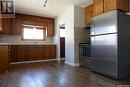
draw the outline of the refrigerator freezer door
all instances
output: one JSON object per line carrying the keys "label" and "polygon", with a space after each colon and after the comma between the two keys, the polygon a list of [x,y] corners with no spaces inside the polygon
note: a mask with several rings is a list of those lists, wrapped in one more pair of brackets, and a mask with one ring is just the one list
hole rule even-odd
{"label": "refrigerator freezer door", "polygon": [[105,75],[112,76],[116,76],[114,77],[118,76],[118,62],[117,58],[118,60],[117,56],[118,57],[117,53],[118,55],[117,51],[118,53],[117,48],[117,34],[107,34],[105,35],[94,36],[91,38],[92,42],[92,70],[96,72],[101,73]]}
{"label": "refrigerator freezer door", "polygon": [[106,13],[95,17],[93,18],[93,22],[91,28],[92,26],[91,31],[91,35],[97,35],[109,33],[113,33],[117,32],[117,11],[113,11]]}

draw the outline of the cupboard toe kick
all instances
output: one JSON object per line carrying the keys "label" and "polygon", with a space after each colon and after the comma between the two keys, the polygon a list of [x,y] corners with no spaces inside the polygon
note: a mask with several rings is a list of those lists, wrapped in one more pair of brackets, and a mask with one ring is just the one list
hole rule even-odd
{"label": "cupboard toe kick", "polygon": [[24,45],[14,45],[12,46],[11,47],[11,54],[10,52],[11,56],[11,62],[21,62],[28,61],[43,60],[52,59],[56,59],[56,45],[49,45],[35,46],[34,45],[32,46],[28,45],[30,46]]}

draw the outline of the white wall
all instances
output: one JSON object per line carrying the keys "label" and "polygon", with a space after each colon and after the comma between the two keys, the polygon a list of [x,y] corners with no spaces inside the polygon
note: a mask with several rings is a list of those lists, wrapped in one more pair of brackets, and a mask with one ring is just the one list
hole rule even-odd
{"label": "white wall", "polygon": [[65,22],[65,50],[66,48],[65,53],[65,62],[72,65],[74,64],[74,6],[69,6],[71,7],[67,9],[63,14],[63,15],[60,16],[57,21],[58,24],[64,24]]}
{"label": "white wall", "polygon": [[[84,42],[87,41],[87,33],[84,28],[85,27],[84,18],[84,9],[80,7],[76,6],[72,5],[74,6],[69,6],[71,7],[67,9],[61,16],[57,18],[57,30],[56,30],[58,34],[58,36],[60,32],[58,31],[60,30],[59,27],[60,24],[64,24],[65,22],[65,61],[68,65],[69,64],[73,66],[75,66],[79,65],[79,44],[80,42]],[[60,39],[58,39],[58,43],[60,43]],[[58,47],[58,50],[60,50],[60,47]],[[57,54],[60,54],[60,51],[58,51],[59,53]],[[57,37],[60,38],[60,36]],[[60,45],[61,44],[57,45],[60,46]],[[59,57],[60,59],[60,56]]]}
{"label": "white wall", "polygon": [[58,22],[58,18],[55,18],[55,32],[54,41],[53,41],[56,45],[57,43],[57,50],[56,48],[57,52],[57,59],[60,60],[60,31]]}
{"label": "white wall", "polygon": [[82,8],[78,6],[74,6],[74,27],[79,28],[84,28],[85,26],[85,21],[84,18],[85,20],[85,15],[84,8]]}
{"label": "white wall", "polygon": [[74,62],[77,66],[79,63],[79,44],[81,43],[85,43],[89,41],[89,31],[85,29],[84,30],[85,25],[85,21],[84,18],[85,20],[84,16],[85,18],[84,8],[78,7],[79,6],[74,6],[74,41],[75,45],[74,43],[75,51],[75,55]]}

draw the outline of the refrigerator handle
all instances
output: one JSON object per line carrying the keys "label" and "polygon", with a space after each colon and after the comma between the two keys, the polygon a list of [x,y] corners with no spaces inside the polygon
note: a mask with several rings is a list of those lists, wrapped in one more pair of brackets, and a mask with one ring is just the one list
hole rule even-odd
{"label": "refrigerator handle", "polygon": [[[91,61],[95,60],[94,59],[95,51],[94,52],[95,46],[95,42],[94,41],[95,37],[93,36],[91,36]],[[91,64],[91,71],[93,68],[93,64]]]}
{"label": "refrigerator handle", "polygon": [[91,26],[90,24],[91,28],[93,24],[93,18],[91,21]]}
{"label": "refrigerator handle", "polygon": [[91,55],[93,58],[94,52],[95,45],[94,41],[95,37],[93,37],[95,36],[91,37]]}
{"label": "refrigerator handle", "polygon": [[91,33],[89,34],[94,35],[94,22],[92,18],[91,28],[90,31]]}

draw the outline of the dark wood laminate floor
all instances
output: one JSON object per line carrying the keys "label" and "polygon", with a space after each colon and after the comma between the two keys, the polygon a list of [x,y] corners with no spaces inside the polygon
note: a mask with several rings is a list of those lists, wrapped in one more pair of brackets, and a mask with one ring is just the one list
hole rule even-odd
{"label": "dark wood laminate floor", "polygon": [[120,84],[130,84],[130,78],[128,78],[121,80],[115,80],[111,78],[107,77],[94,73],[87,69],[83,67],[73,67],[65,64],[61,62],[53,61],[51,62],[35,63],[27,64],[11,65],[10,69],[7,75],[6,75],[1,78],[0,79],[0,87],[118,87],[115,85]]}

